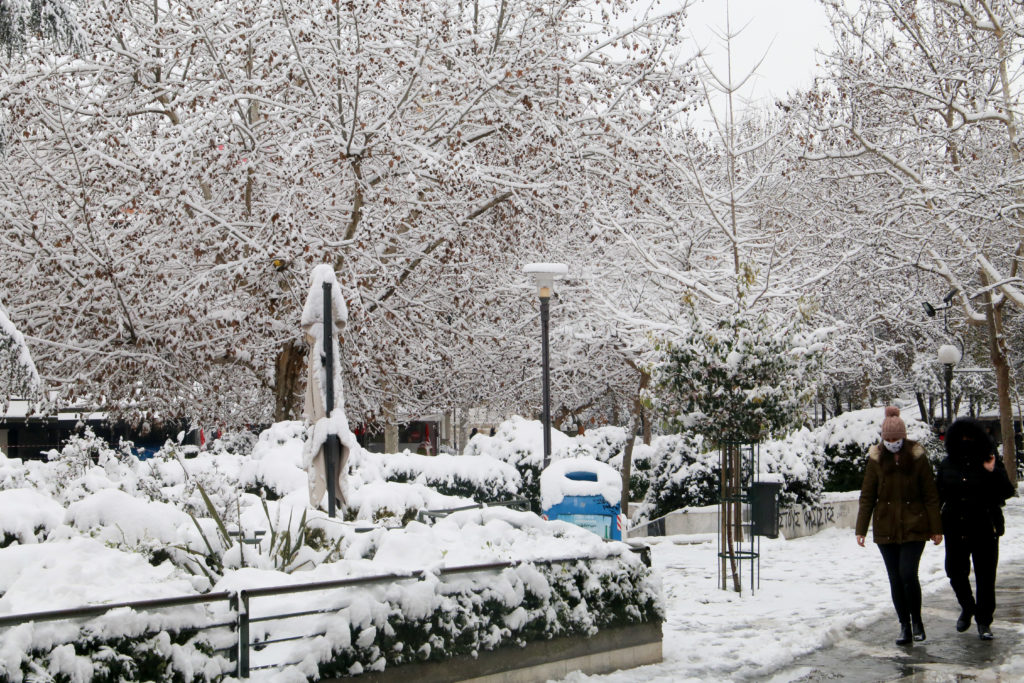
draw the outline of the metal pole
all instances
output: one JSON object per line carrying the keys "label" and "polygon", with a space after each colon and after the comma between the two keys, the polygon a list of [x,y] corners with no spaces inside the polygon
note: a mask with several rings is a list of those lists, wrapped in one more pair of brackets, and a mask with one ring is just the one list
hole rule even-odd
{"label": "metal pole", "polygon": [[946,420],[947,434],[949,427],[953,421],[951,387],[953,364],[944,364],[945,372],[944,371],[945,386]]}
{"label": "metal pole", "polygon": [[549,465],[551,452],[550,415],[550,398],[549,373],[550,369],[548,336],[549,306],[550,297],[541,297],[540,302],[542,337],[542,345],[543,425],[543,469]]}
{"label": "metal pole", "polygon": [[238,643],[237,674],[239,678],[248,678],[250,674],[249,640],[250,636],[250,630],[249,597],[245,590],[239,592],[238,625]]}
{"label": "metal pole", "polygon": [[[323,324],[324,328],[323,337],[323,362],[325,373],[325,410],[329,419],[334,408],[334,369],[333,346],[333,314],[331,298],[331,283],[323,282]],[[332,518],[336,516],[336,494],[335,467],[338,450],[338,440],[336,435],[328,435],[323,446],[327,484],[328,506],[328,515]]]}

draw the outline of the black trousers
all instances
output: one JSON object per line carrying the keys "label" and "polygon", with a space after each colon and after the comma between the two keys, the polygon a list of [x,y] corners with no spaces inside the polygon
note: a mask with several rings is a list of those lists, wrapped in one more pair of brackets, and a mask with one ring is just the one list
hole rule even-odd
{"label": "black trousers", "polygon": [[893,604],[900,623],[921,622],[921,608],[922,604],[921,589],[918,577],[919,562],[925,545],[924,541],[878,545],[887,570]]}
{"label": "black trousers", "polygon": [[[992,623],[995,607],[995,587],[998,557],[998,537],[975,537],[949,536],[946,541],[945,570],[958,601],[962,608],[974,613],[978,625],[987,626]],[[976,591],[973,595],[969,578],[972,559],[974,570]]]}

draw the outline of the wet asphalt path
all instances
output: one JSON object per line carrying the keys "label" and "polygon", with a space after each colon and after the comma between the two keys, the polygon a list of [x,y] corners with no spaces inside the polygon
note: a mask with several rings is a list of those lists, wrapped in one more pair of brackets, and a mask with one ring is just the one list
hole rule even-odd
{"label": "wet asphalt path", "polygon": [[925,598],[923,617],[927,638],[925,642],[903,647],[893,644],[899,627],[894,620],[884,619],[849,634],[830,647],[807,655],[771,678],[772,683],[816,683],[826,681],[839,681],[845,683],[873,683],[883,681],[901,681],[937,683],[948,681],[1024,681],[1024,670],[1016,666],[1012,672],[998,670],[1011,658],[1024,656],[1024,564],[1004,566],[1001,562],[997,582],[997,606],[993,630],[995,641],[980,641],[974,623],[965,633],[957,633],[954,625],[959,613],[952,591],[948,587]]}

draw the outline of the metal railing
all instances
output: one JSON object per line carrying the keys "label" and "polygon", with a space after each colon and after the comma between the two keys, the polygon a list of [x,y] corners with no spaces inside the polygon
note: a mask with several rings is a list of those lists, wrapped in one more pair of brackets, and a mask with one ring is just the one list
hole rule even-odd
{"label": "metal railing", "polygon": [[492,507],[517,507],[522,509],[529,510],[532,501],[529,498],[516,498],[488,503],[477,503],[453,508],[432,510],[421,510],[417,513],[416,520],[424,523],[429,519],[434,519],[443,518],[453,513],[462,511]]}
{"label": "metal railing", "polygon": [[[407,581],[422,580],[429,576],[447,576],[504,570],[526,565],[541,566],[587,562],[606,558],[587,556],[573,556],[560,558],[498,562],[418,570],[405,573],[393,573],[298,584],[264,587],[204,594],[88,606],[66,609],[0,616],[0,628],[15,626],[23,623],[94,618],[115,610],[127,608],[138,612],[200,604],[209,605],[224,602],[228,602],[229,620],[215,623],[187,626],[189,630],[203,631],[225,627],[235,634],[232,645],[213,650],[225,653],[229,662],[235,664],[235,676],[246,679],[253,670],[282,668],[299,662],[280,662],[251,666],[250,655],[253,650],[259,651],[275,643],[315,638],[325,635],[326,631],[252,640],[251,627],[256,623],[287,620],[310,616],[336,614],[348,606],[306,609],[282,613],[271,613],[254,616],[251,609],[255,599]],[[649,548],[630,547],[640,554],[646,565],[650,566]]]}
{"label": "metal railing", "polygon": [[[83,606],[72,608],[0,616],[0,629],[27,623],[47,622],[95,618],[117,609],[128,609],[138,612],[143,612],[201,604],[206,605],[227,602],[230,620],[225,622],[189,625],[188,630],[203,631],[224,628],[237,632],[237,595],[233,592],[220,592],[96,605]],[[224,652],[228,661],[237,664],[238,642],[229,646],[213,649],[214,652]],[[144,636],[156,635],[159,631],[143,633]]]}

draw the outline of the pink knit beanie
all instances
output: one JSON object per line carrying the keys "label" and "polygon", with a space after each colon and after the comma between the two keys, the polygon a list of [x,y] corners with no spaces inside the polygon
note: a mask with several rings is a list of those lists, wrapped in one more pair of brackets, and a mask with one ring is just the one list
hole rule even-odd
{"label": "pink knit beanie", "polygon": [[899,417],[900,413],[899,408],[895,406],[889,406],[885,408],[885,416],[882,423],[881,430],[881,436],[883,441],[895,441],[906,438],[907,433],[904,421]]}

